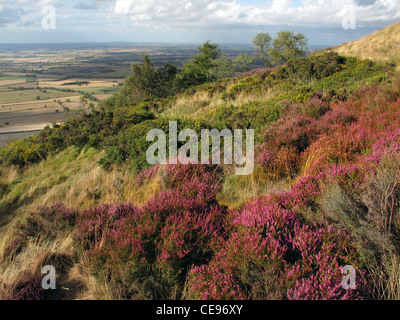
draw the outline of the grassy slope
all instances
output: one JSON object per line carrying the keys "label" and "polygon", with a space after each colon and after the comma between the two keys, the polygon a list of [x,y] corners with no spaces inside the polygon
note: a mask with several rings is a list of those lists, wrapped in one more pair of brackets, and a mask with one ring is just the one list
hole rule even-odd
{"label": "grassy slope", "polygon": [[398,62],[400,61],[400,21],[382,30],[376,32],[361,39],[349,43],[345,43],[332,49],[340,54],[348,56],[354,56],[361,59],[384,60],[392,60]]}

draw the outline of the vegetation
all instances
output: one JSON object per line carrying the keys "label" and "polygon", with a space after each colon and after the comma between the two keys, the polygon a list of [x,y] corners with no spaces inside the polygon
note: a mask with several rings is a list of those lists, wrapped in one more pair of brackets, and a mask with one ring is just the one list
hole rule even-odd
{"label": "vegetation", "polygon": [[[285,65],[258,69],[225,78],[216,75],[215,70],[222,75],[230,62],[221,55],[218,46],[208,42],[199,48],[201,52],[179,70],[172,65],[156,68],[148,56],[143,56],[143,64],[132,64],[132,73],[118,92],[88,113],[79,113],[61,125],[49,126],[38,135],[17,141],[0,150],[0,226],[3,232],[0,242],[0,299],[50,299],[37,285],[40,264],[53,262],[60,271],[61,284],[71,287],[70,298],[107,299],[399,299],[399,225],[400,105],[400,80],[394,64],[343,56],[331,51],[305,57],[277,42],[260,37],[260,44],[270,42],[283,50],[277,56]],[[149,165],[144,157],[149,145],[145,134],[156,127],[169,134],[168,122],[177,121],[179,129],[255,129],[255,171],[250,176],[236,176],[234,167],[227,165]],[[356,288],[347,290],[342,287],[343,269],[348,264],[356,269]],[[301,44],[302,38],[290,33],[280,38]]]}
{"label": "vegetation", "polygon": [[308,41],[304,35],[300,33],[296,34],[292,31],[280,31],[274,39],[267,33],[262,32],[257,34],[253,40],[253,44],[257,47],[256,55],[264,64],[267,68],[272,66],[286,63],[289,59],[303,57],[306,53],[306,47]]}
{"label": "vegetation", "polygon": [[331,48],[340,54],[344,55],[357,57],[360,59],[365,59],[389,61],[399,63],[400,59],[400,55],[397,44],[398,42],[397,38],[400,30],[400,21],[382,30],[376,32],[361,39]]}

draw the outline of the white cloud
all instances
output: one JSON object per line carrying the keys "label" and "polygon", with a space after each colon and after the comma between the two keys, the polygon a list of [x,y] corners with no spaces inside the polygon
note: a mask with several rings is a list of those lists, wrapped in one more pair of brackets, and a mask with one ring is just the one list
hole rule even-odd
{"label": "white cloud", "polygon": [[272,0],[257,4],[247,4],[226,0],[174,0],[170,1],[160,0],[116,0],[114,9],[114,13],[118,15],[126,15],[131,17],[133,21],[147,21],[147,25],[152,22],[181,25],[213,24],[280,25],[284,24],[307,25],[319,25],[340,24],[343,17],[343,8],[353,4],[360,20],[367,21],[391,20],[399,18],[400,8],[400,0],[378,0],[373,4],[367,4],[353,0],[302,0],[300,6],[292,6],[293,0]]}
{"label": "white cloud", "polygon": [[[46,5],[53,5],[59,8],[65,8],[78,10],[91,9],[91,16],[109,14],[111,19],[125,16],[131,19],[131,23],[148,27],[154,24],[164,26],[181,28],[220,25],[268,26],[273,25],[327,26],[340,25],[344,12],[343,8],[347,5],[352,5],[356,8],[357,18],[360,22],[387,21],[400,18],[400,0],[302,0],[298,1],[290,0],[264,0],[247,2],[243,0],[76,0],[72,1],[62,0],[0,0],[0,21],[10,21],[9,14],[15,19],[18,15],[22,16],[24,12],[33,13],[39,8]],[[91,17],[86,20],[90,23]],[[108,11],[105,4],[109,5]]]}
{"label": "white cloud", "polygon": [[[332,36],[341,32],[343,16],[347,13],[346,6],[354,6],[356,14],[357,26],[365,27],[365,33],[370,26],[376,29],[400,18],[400,0],[238,0],[0,0],[0,36],[14,40],[10,33],[19,34],[26,39],[26,32],[40,33],[42,16],[41,8],[46,5],[55,5],[59,19],[55,33],[71,34],[71,39],[82,37],[82,29],[89,36],[103,41],[103,35],[107,34],[110,40],[120,39],[128,41],[175,41],[193,41],[212,38],[224,41],[241,41],[250,37],[252,33],[262,31],[271,32],[288,28],[301,31],[310,31],[315,34],[320,34],[325,31]],[[358,30],[351,33],[343,34],[339,37],[362,37]]]}

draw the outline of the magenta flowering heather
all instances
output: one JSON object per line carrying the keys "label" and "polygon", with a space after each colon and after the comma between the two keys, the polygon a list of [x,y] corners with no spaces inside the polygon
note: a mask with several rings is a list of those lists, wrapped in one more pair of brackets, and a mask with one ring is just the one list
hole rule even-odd
{"label": "magenta flowering heather", "polygon": [[340,266],[356,263],[356,250],[350,246],[348,236],[328,225],[320,225],[316,223],[304,223],[295,211],[297,205],[307,202],[307,197],[313,196],[318,193],[318,189],[312,182],[312,177],[305,177],[303,181],[299,182],[298,187],[310,185],[304,189],[304,195],[295,187],[292,192],[286,193],[286,201],[293,204],[293,209],[285,209],[283,205],[275,203],[273,197],[259,198],[247,204],[240,210],[233,212],[232,225],[234,229],[227,243],[215,256],[208,265],[191,272],[189,280],[189,290],[192,295],[198,297],[208,297],[212,288],[212,280],[204,275],[217,275],[221,273],[230,275],[232,283],[229,288],[240,288],[244,299],[354,299],[363,297],[364,284],[360,276],[358,290],[346,291],[341,286],[342,276]]}

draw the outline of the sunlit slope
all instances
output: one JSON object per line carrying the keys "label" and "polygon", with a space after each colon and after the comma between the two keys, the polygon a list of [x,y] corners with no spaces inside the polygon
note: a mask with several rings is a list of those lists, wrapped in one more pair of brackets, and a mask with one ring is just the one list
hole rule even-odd
{"label": "sunlit slope", "polygon": [[348,56],[354,56],[362,59],[383,60],[393,60],[400,63],[400,20],[399,22],[353,42],[345,43],[332,49],[340,54]]}

